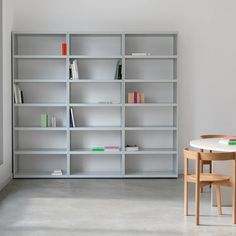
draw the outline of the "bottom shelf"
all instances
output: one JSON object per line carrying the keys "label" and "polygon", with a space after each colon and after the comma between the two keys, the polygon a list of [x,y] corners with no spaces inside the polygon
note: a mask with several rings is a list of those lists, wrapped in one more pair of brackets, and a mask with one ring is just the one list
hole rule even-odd
{"label": "bottom shelf", "polygon": [[63,175],[51,175],[52,171],[34,171],[26,170],[22,170],[20,171],[15,173],[14,178],[64,178],[68,177],[67,174],[67,173],[64,169],[63,171]]}
{"label": "bottom shelf", "polygon": [[118,171],[94,171],[88,172],[90,171],[85,171],[83,172],[78,172],[70,173],[72,174],[68,177],[81,178],[121,178],[123,177],[122,172]]}
{"label": "bottom shelf", "polygon": [[164,171],[150,171],[138,172],[140,171],[134,172],[127,172],[125,175],[125,177],[130,178],[177,178],[178,176],[178,174],[174,171],[166,171],[162,170]]}

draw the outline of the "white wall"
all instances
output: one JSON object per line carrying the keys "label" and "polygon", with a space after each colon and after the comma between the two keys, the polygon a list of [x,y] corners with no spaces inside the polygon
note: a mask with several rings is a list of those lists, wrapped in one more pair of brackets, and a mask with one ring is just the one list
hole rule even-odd
{"label": "white wall", "polygon": [[[236,0],[230,0],[126,0],[18,0],[14,0],[14,30],[33,30],[37,31],[44,30],[53,31],[62,30],[69,31],[74,30],[78,31],[101,30],[175,30],[179,31],[179,63],[178,67],[180,112],[179,117],[179,146],[181,155],[183,146],[187,146],[190,139],[195,138],[204,133],[229,133],[236,134],[236,127],[235,123],[236,111],[234,103],[236,86],[236,68],[235,64],[236,46],[236,32],[235,28],[236,16]],[[7,81],[5,94],[10,90]],[[7,97],[5,106],[10,105]],[[180,169],[182,169],[182,161],[180,156]]]}
{"label": "white wall", "polygon": [[2,7],[3,13],[3,79],[2,83],[3,89],[3,163],[0,167],[0,189],[7,183],[8,183],[12,176],[11,171],[12,173],[12,162],[11,127],[11,33],[13,21],[13,9],[12,0],[3,0],[3,9]]}

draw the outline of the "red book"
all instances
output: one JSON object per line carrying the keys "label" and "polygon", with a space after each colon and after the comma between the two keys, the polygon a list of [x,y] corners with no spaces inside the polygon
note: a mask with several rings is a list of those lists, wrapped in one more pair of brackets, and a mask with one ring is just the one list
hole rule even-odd
{"label": "red book", "polygon": [[138,92],[135,91],[134,94],[134,103],[137,103],[137,98]]}
{"label": "red book", "polygon": [[66,42],[63,42],[62,45],[62,55],[66,55],[65,56],[67,55],[67,46]]}

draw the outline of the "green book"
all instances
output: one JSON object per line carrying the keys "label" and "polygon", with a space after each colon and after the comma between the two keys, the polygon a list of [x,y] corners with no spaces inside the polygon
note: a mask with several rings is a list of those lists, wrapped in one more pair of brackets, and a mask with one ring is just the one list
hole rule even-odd
{"label": "green book", "polygon": [[94,147],[93,146],[92,151],[98,151],[103,152],[104,151],[104,147]]}
{"label": "green book", "polygon": [[42,128],[46,128],[48,125],[48,118],[47,114],[41,114],[40,117],[40,125]]}

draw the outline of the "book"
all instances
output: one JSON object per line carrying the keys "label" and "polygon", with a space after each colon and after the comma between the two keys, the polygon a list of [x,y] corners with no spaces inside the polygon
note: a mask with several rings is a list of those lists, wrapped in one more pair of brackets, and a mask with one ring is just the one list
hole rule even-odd
{"label": "book", "polygon": [[134,94],[134,103],[137,103],[137,93],[139,93],[135,91]]}
{"label": "book", "polygon": [[19,103],[18,95],[17,86],[16,84],[13,85],[14,95],[14,103],[17,104]]}
{"label": "book", "polygon": [[61,51],[62,49],[62,55],[67,55],[67,43],[66,42],[62,42],[61,48],[62,46]]}
{"label": "book", "polygon": [[56,118],[57,117],[53,116],[51,118],[51,127],[54,127],[55,129],[56,125]]}
{"label": "book", "polygon": [[21,89],[20,93],[21,91],[21,103],[24,103],[24,99],[23,92]]}
{"label": "book", "polygon": [[135,145],[136,146],[128,146],[128,144],[125,148],[126,151],[139,151],[139,147]]}
{"label": "book", "polygon": [[54,176],[59,176],[63,175],[63,173],[61,169],[57,170],[55,170],[50,174]]}
{"label": "book", "polygon": [[92,151],[97,152],[97,151],[102,152],[105,150],[104,147],[92,147]]}
{"label": "book", "polygon": [[40,127],[45,128],[48,126],[48,115],[46,114],[41,114],[40,117]]}
{"label": "book", "polygon": [[144,93],[140,93],[140,103],[145,103],[144,97]]}
{"label": "book", "polygon": [[223,140],[228,141],[236,141],[236,137],[227,137],[223,138]]}
{"label": "book", "polygon": [[117,146],[105,146],[104,149],[104,151],[109,152],[116,152],[120,150],[121,149]]}
{"label": "book", "polygon": [[118,60],[116,67],[115,78],[115,80],[121,80],[122,78],[122,65],[121,60]]}
{"label": "book", "polygon": [[75,125],[75,121],[74,117],[73,108],[70,108],[70,118],[71,122],[70,127],[77,127]]}
{"label": "book", "polygon": [[220,141],[219,139],[219,143],[226,145],[236,145],[236,140],[232,141],[229,141],[221,139]]}
{"label": "book", "polygon": [[78,69],[77,60],[73,60],[71,64],[72,79],[73,80],[79,79],[79,74]]}

